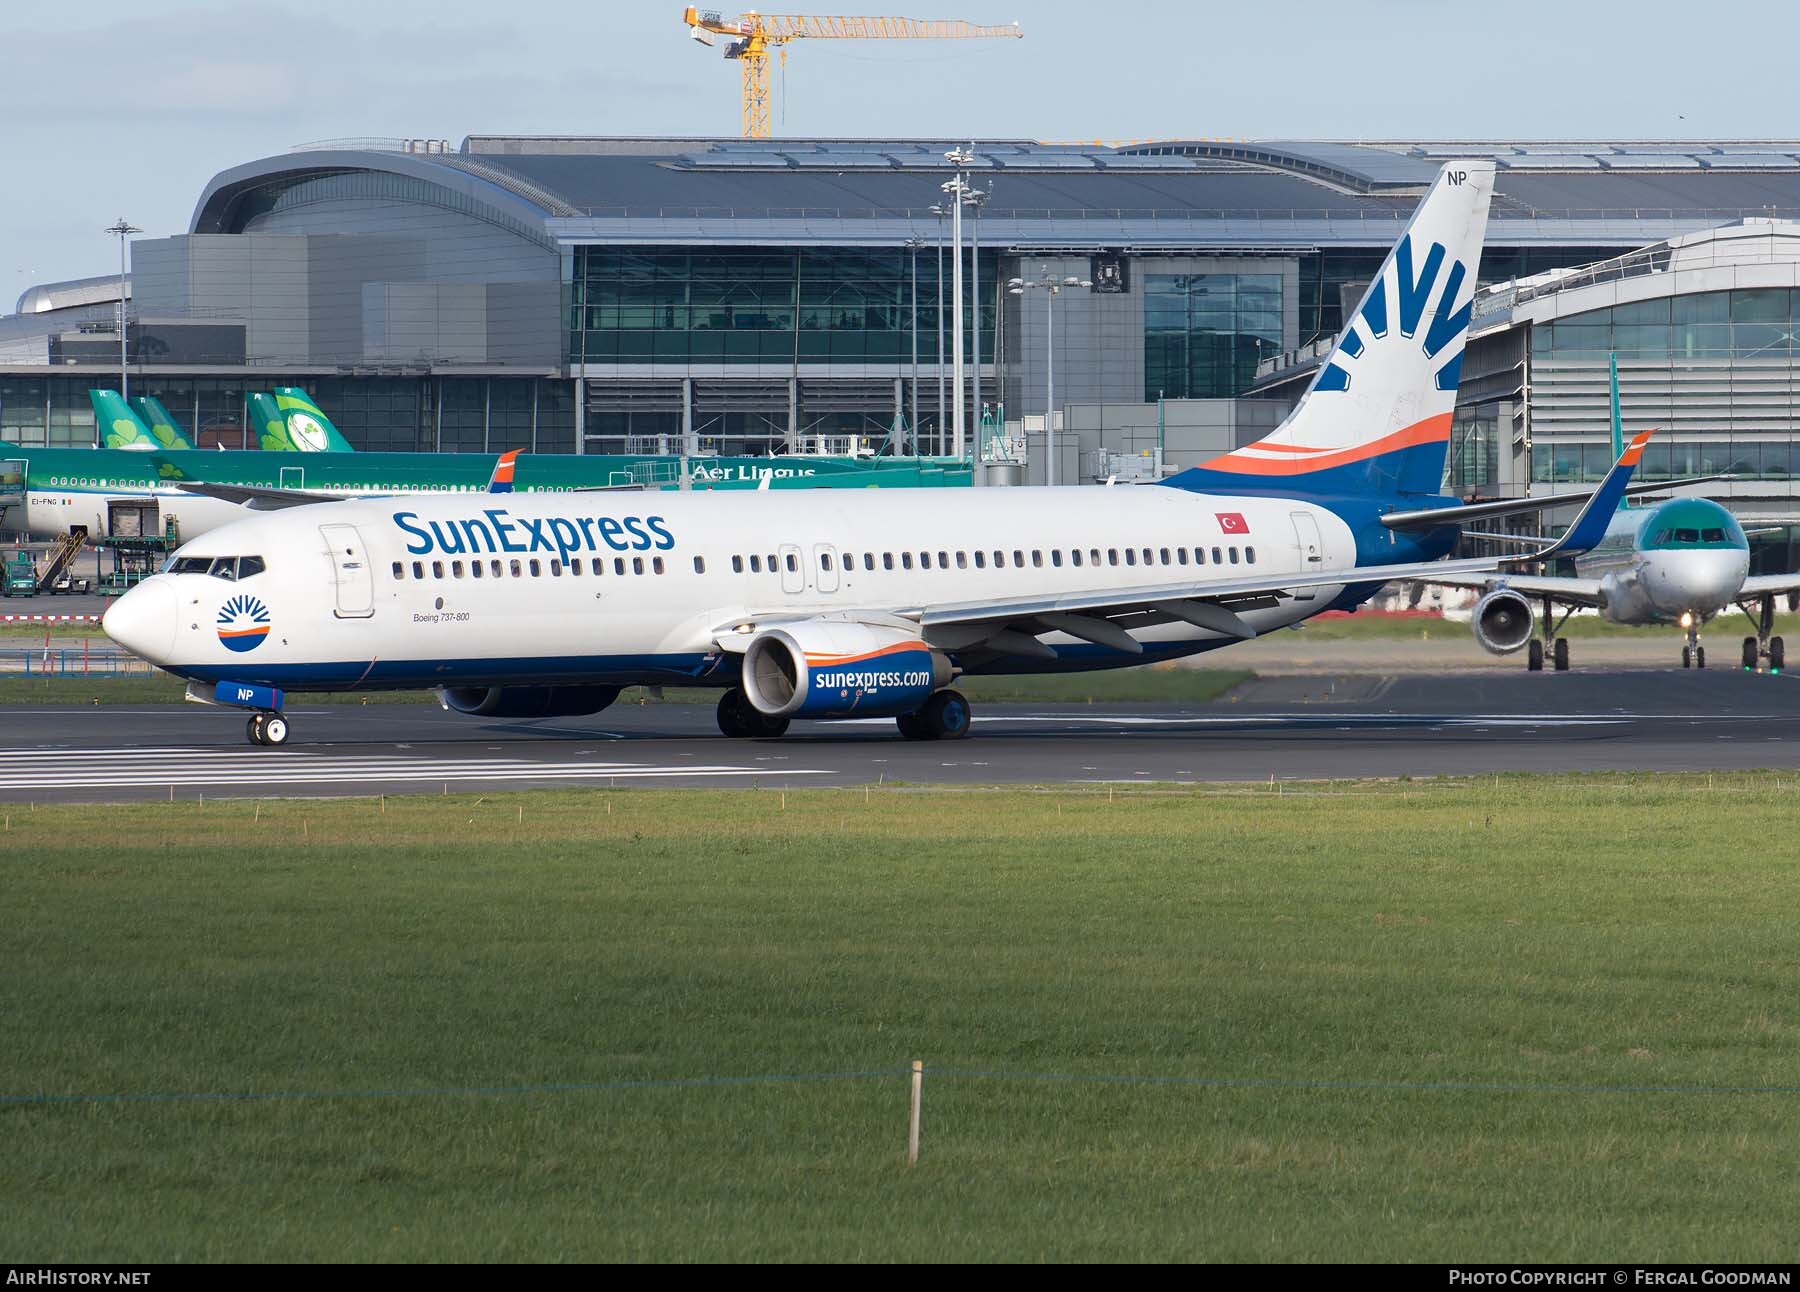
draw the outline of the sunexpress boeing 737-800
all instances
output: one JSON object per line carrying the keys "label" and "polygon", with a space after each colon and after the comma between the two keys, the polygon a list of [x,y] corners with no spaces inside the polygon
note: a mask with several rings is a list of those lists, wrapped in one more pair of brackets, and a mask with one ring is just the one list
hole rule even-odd
{"label": "sunexpress boeing 737-800", "polygon": [[[1439,491],[1493,177],[1492,162],[1472,161],[1443,168],[1295,413],[1271,436],[1151,486],[723,494],[554,494],[370,499],[290,508],[225,526],[190,544],[108,610],[104,628],[118,643],[188,680],[190,698],[248,708],[253,743],[283,743],[282,688],[435,687],[448,708],[484,716],[575,716],[599,712],[630,684],[726,686],[718,723],[727,736],[779,735],[793,718],[893,717],[909,738],[959,737],[969,729],[970,705],[950,684],[957,675],[1104,668],[1191,655],[1363,601],[1389,579],[1496,568],[1495,561],[1440,562],[1459,536],[1460,506]],[[1594,541],[1621,496],[1645,437],[1639,436],[1558,547],[1567,552]],[[1528,512],[1568,498],[1509,503]]]}

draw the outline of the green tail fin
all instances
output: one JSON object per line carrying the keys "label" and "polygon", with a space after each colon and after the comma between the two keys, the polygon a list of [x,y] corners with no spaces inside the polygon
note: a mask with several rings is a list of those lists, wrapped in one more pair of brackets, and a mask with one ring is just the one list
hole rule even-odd
{"label": "green tail fin", "polygon": [[100,447],[129,449],[146,451],[172,447],[158,440],[116,390],[90,389],[88,393],[95,413]]}
{"label": "green tail fin", "polygon": [[257,438],[258,446],[265,451],[285,452],[295,451],[296,446],[289,437],[286,419],[281,412],[273,395],[261,392],[251,392],[246,396],[250,425]]}
{"label": "green tail fin", "polygon": [[192,449],[196,447],[165,407],[153,396],[132,396],[129,401],[131,407],[137,414],[141,422],[147,426],[151,436],[165,447],[173,449]]}
{"label": "green tail fin", "polygon": [[[1618,376],[1617,353],[1609,354],[1611,438],[1613,460],[1616,462],[1622,456],[1624,447]],[[1627,498],[1621,501],[1624,508],[1632,506],[1631,499]]]}
{"label": "green tail fin", "polygon": [[326,415],[302,388],[295,387],[277,387],[274,392],[276,403],[287,423],[287,437],[294,450],[309,451],[354,452],[353,447],[334,426]]}

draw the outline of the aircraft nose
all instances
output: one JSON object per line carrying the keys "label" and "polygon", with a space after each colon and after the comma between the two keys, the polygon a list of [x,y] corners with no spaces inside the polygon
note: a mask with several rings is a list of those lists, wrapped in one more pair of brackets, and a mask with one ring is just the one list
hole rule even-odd
{"label": "aircraft nose", "polygon": [[132,589],[112,604],[103,615],[102,629],[110,638],[135,655],[159,665],[170,662],[177,633],[178,605],[175,591],[166,580],[153,577]]}

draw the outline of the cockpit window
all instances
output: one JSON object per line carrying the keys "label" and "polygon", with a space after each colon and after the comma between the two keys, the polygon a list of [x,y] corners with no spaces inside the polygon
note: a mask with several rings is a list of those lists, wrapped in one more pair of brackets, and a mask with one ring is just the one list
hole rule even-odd
{"label": "cockpit window", "polygon": [[1674,533],[1674,541],[1681,543],[1694,543],[1699,541],[1699,530],[1690,528],[1675,528]]}
{"label": "cockpit window", "polygon": [[162,572],[176,574],[206,574],[229,581],[241,580],[262,573],[266,567],[262,557],[256,556],[182,556],[171,558],[162,568]]}
{"label": "cockpit window", "polygon": [[1702,540],[1709,543],[1722,543],[1726,541],[1725,531],[1721,528],[1709,528],[1701,531]]}

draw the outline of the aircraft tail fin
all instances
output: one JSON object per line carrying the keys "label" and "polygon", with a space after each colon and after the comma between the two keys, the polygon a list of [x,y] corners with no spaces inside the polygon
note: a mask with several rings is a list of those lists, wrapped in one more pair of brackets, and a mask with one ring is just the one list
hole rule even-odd
{"label": "aircraft tail fin", "polygon": [[183,430],[166,408],[153,396],[131,396],[128,403],[155,440],[165,447],[173,449],[192,449],[196,447],[195,443]]}
{"label": "aircraft tail fin", "polygon": [[276,405],[285,421],[286,435],[292,448],[299,451],[353,452],[354,448],[342,435],[322,410],[303,389],[296,387],[276,387],[273,393]]}
{"label": "aircraft tail fin", "polygon": [[1495,165],[1488,159],[1446,162],[1340,335],[1333,351],[1290,416],[1270,435],[1171,477],[1166,484],[1197,490],[1395,496],[1436,494],[1441,488],[1463,355],[1493,187]]}
{"label": "aircraft tail fin", "polygon": [[265,451],[287,452],[296,449],[288,434],[286,419],[278,407],[274,395],[263,392],[250,392],[247,396],[247,405],[251,427],[256,436],[259,447]]}
{"label": "aircraft tail fin", "polygon": [[165,444],[157,439],[150,429],[117,390],[91,388],[88,393],[95,413],[99,446],[106,448],[148,451],[181,446]]}

